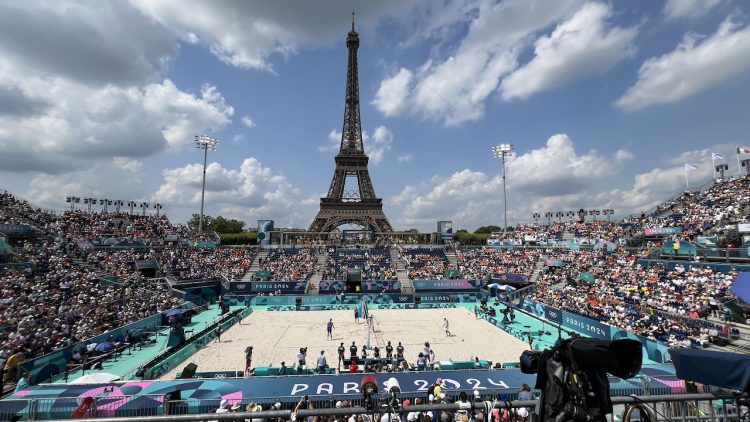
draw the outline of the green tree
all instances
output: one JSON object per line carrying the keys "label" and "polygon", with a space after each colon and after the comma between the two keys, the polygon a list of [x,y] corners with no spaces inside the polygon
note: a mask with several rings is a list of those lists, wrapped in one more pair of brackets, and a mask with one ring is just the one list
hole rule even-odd
{"label": "green tree", "polygon": [[[222,216],[218,216],[215,218],[204,214],[203,231],[214,231],[218,233],[242,233],[245,223],[241,221],[232,219],[228,219]],[[189,229],[193,231],[197,231],[199,226],[200,214],[193,214],[187,224]]]}
{"label": "green tree", "polygon": [[221,234],[226,233],[241,233],[245,225],[245,222],[233,219],[227,219],[221,216],[219,216],[212,220],[211,229],[214,231]]}
{"label": "green tree", "polygon": [[488,225],[490,226],[483,226],[474,231],[475,234],[488,234],[501,231],[501,227],[493,225]]}
{"label": "green tree", "polygon": [[[187,225],[190,231],[197,231],[199,227],[200,215],[198,214],[192,214],[192,217],[188,220]],[[211,230],[211,226],[213,219],[211,216],[204,214],[203,219],[203,230],[206,231]]]}

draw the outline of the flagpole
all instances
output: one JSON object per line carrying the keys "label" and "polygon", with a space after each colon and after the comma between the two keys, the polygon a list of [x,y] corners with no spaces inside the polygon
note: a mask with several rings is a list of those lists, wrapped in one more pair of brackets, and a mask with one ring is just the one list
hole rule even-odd
{"label": "flagpole", "polygon": [[687,165],[685,165],[685,171],[686,187],[686,191],[689,190],[689,186],[688,171]]}
{"label": "flagpole", "polygon": [[741,177],[741,166],[740,159],[739,146],[737,146],[736,149],[736,154],[738,166],[738,177]]}

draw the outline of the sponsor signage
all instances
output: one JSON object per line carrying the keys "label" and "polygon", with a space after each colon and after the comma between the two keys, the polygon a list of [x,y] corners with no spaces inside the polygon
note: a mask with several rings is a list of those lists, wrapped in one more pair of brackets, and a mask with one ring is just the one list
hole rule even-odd
{"label": "sponsor signage", "polygon": [[495,278],[492,279],[493,282],[504,284],[524,284],[528,282],[528,278],[525,274],[511,273],[503,273],[505,274],[500,274]]}
{"label": "sponsor signage", "polygon": [[445,243],[453,240],[453,234],[452,221],[438,221],[437,226],[441,242]]}
{"label": "sponsor signage", "polygon": [[283,293],[296,293],[303,294],[306,289],[307,283],[303,281],[275,282],[254,281],[252,282],[234,282],[230,283],[230,292],[234,294],[245,295],[260,293],[268,293],[280,291]]}
{"label": "sponsor signage", "polygon": [[417,296],[420,297],[421,302],[426,303],[453,303],[453,295],[449,293],[428,293],[426,294],[421,294]]}
{"label": "sponsor signage", "polygon": [[415,280],[413,283],[415,291],[419,292],[426,291],[462,291],[471,292],[480,290],[481,284],[479,280]]}
{"label": "sponsor signage", "polygon": [[546,258],[545,261],[545,265],[549,267],[562,267],[564,264],[562,259]]}
{"label": "sponsor signage", "polygon": [[567,311],[562,311],[562,323],[564,327],[573,329],[589,337],[600,339],[611,339],[610,326],[593,320],[589,318]]}
{"label": "sponsor signage", "polygon": [[552,307],[548,306],[544,306],[544,317],[548,320],[558,324],[562,324],[563,320],[562,316],[563,312],[559,309]]}
{"label": "sponsor signage", "polygon": [[750,224],[748,223],[740,223],[738,224],[737,225],[737,229],[739,233],[750,233]]}
{"label": "sponsor signage", "polygon": [[[106,409],[118,415],[130,415],[127,409],[134,409],[141,414],[152,414],[163,407],[163,402],[153,398],[162,396],[169,391],[180,391],[182,399],[193,405],[201,404],[201,400],[218,400],[224,397],[266,397],[262,404],[270,404],[278,398],[294,396],[288,403],[295,404],[298,398],[307,395],[312,399],[339,399],[338,395],[361,395],[360,386],[363,374],[311,375],[270,377],[231,378],[232,371],[204,373],[208,377],[201,379],[152,380],[90,384],[47,384],[28,387],[18,391],[7,400],[0,401],[0,411],[4,414],[25,414],[31,412],[31,408],[25,408],[33,399],[44,398],[51,408],[59,407],[68,409],[71,398],[95,397],[105,390],[114,389],[126,397],[108,404]],[[429,388],[439,377],[443,380],[443,387],[448,395],[457,396],[459,391],[477,391],[484,396],[514,392],[523,384],[535,385],[536,374],[524,374],[518,369],[505,369],[501,371],[491,370],[476,370],[376,373],[371,374],[379,385],[381,392],[385,390],[385,382],[392,377],[397,380],[402,393],[426,395]],[[654,365],[644,366],[640,372],[651,377],[649,383],[652,388],[668,389],[668,385],[660,382],[660,378],[674,379],[674,370],[672,366]],[[640,385],[609,376],[610,388],[624,395],[642,393]],[[190,413],[198,413],[198,409],[190,409]]]}
{"label": "sponsor signage", "polygon": [[666,235],[673,234],[677,234],[681,233],[682,229],[681,227],[663,227],[659,228],[644,228],[644,236]]}
{"label": "sponsor signage", "polygon": [[31,233],[31,228],[27,225],[5,224],[0,224],[0,232],[7,235],[22,234],[27,234]]}

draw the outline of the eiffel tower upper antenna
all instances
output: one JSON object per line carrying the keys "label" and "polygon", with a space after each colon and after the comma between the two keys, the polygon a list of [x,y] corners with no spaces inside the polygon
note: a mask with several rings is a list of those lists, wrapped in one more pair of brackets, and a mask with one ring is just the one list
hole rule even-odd
{"label": "eiffel tower upper antenna", "polygon": [[352,32],[356,31],[355,30],[355,13],[356,12],[352,11]]}

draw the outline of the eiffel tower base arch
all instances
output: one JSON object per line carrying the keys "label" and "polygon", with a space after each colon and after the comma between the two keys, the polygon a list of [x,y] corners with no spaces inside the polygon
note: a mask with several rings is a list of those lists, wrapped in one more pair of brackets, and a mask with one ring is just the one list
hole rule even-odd
{"label": "eiffel tower base arch", "polygon": [[355,224],[368,228],[376,233],[389,233],[394,231],[390,224],[382,209],[382,203],[378,200],[371,203],[357,202],[338,202],[334,204],[327,204],[321,203],[321,208],[312,223],[308,231],[313,232],[330,232],[335,228],[345,224]]}

